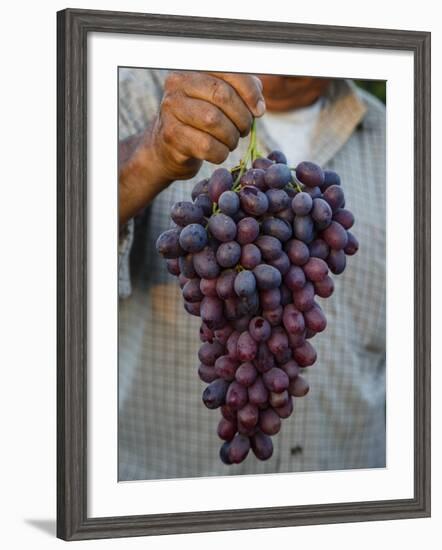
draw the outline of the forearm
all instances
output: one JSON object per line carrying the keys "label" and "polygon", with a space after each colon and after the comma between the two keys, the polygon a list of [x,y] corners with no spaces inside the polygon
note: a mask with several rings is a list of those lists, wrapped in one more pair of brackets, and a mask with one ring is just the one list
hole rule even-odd
{"label": "forearm", "polygon": [[119,143],[119,224],[123,224],[151,202],[155,197],[159,193],[173,181],[165,174],[160,161],[155,150],[152,146],[150,133],[148,132],[131,137]]}

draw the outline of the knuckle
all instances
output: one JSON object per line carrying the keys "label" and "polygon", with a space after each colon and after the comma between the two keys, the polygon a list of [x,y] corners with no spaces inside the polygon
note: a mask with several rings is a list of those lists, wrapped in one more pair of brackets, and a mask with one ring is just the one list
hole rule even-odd
{"label": "knuckle", "polygon": [[174,143],[176,134],[175,127],[170,121],[164,123],[162,129],[162,134],[164,142],[168,145],[170,145]]}
{"label": "knuckle", "polygon": [[173,149],[171,152],[171,158],[174,163],[178,165],[180,165],[184,164],[187,160],[187,156],[177,149]]}
{"label": "knuckle", "polygon": [[194,156],[202,160],[206,160],[213,163],[218,164],[222,163],[229,155],[229,148],[219,143],[209,136],[202,136],[199,141]]}
{"label": "knuckle", "polygon": [[210,108],[208,108],[202,115],[204,124],[208,127],[213,128],[219,125],[220,121],[220,117],[219,114],[216,109]]}
{"label": "knuckle", "polygon": [[180,85],[182,81],[183,77],[183,76],[180,72],[176,71],[171,71],[166,78],[164,86],[166,90],[174,89]]}
{"label": "knuckle", "polygon": [[216,81],[213,86],[212,98],[214,103],[219,104],[226,104],[231,102],[232,98],[232,91],[230,87],[221,81]]}
{"label": "knuckle", "polygon": [[213,149],[213,140],[208,136],[206,137],[201,138],[199,145],[199,149],[201,153],[204,157],[205,158],[210,155],[210,154]]}
{"label": "knuckle", "polygon": [[170,111],[172,107],[173,102],[173,98],[172,94],[168,93],[166,93],[163,97],[161,103],[161,110],[164,111]]}
{"label": "knuckle", "polygon": [[170,115],[173,116],[176,111],[186,108],[186,103],[185,98],[179,90],[170,91],[165,94],[161,102],[161,111]]}

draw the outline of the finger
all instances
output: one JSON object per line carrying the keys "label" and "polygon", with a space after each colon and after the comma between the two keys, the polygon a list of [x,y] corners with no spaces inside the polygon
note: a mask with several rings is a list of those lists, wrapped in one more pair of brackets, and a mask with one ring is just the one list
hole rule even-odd
{"label": "finger", "polygon": [[263,88],[262,83],[259,78],[253,75],[226,73],[219,73],[215,72],[210,74],[227,82],[231,86],[232,86],[255,117],[259,117],[263,115],[266,109],[265,102],[262,92]]}
{"label": "finger", "polygon": [[185,159],[192,158],[197,159],[202,161],[205,160],[216,164],[220,164],[228,157],[229,153],[228,147],[212,136],[200,130],[184,124],[177,119],[172,121],[173,116],[168,116],[163,122],[163,134],[164,142],[170,150],[178,152],[180,157],[179,159],[182,163]]}
{"label": "finger", "polygon": [[249,133],[253,119],[252,114],[241,98],[231,86],[223,80],[204,73],[191,72],[184,75],[183,73],[174,73],[172,81],[169,78],[169,86],[176,90],[180,91],[189,97],[206,101],[215,105],[230,119],[237,128],[241,136],[245,136]]}
{"label": "finger", "polygon": [[232,151],[236,148],[240,135],[238,130],[228,117],[216,106],[206,101],[198,99],[182,96],[181,100],[178,98],[170,103],[171,113],[180,121],[184,124],[200,130],[209,134],[225,145]]}

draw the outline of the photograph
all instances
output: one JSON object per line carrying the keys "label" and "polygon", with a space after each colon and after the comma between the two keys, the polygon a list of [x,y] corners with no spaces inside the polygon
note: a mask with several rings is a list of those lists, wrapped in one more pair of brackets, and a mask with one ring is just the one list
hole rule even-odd
{"label": "photograph", "polygon": [[430,509],[430,37],[429,31],[107,11],[67,9],[57,13],[57,259],[57,537],[74,540],[269,528],[427,517]]}
{"label": "photograph", "polygon": [[118,266],[118,481],[144,480],[378,468],[386,468],[386,110],[386,82],[293,75],[250,74],[118,66],[118,197],[119,223]]}
{"label": "photograph", "polygon": [[6,549],[58,550],[67,542],[108,549],[275,550],[289,546],[333,550],[435,549],[442,536],[442,482],[442,401],[436,393],[442,382],[441,359],[440,319],[442,252],[441,185],[430,185],[442,139],[436,120],[442,113],[442,28],[434,1],[404,6],[373,0],[364,10],[355,1],[291,3],[206,2],[111,0],[94,8],[80,1],[68,8],[62,0],[40,3],[8,3],[3,13],[4,71],[2,124],[3,152],[4,297],[3,429],[2,540]]}

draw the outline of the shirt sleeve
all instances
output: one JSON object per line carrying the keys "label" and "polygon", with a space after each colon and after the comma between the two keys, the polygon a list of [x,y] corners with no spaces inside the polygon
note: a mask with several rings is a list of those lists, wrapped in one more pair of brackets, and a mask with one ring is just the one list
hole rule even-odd
{"label": "shirt sleeve", "polygon": [[[119,142],[144,130],[156,114],[161,100],[164,81],[168,71],[161,71],[145,69],[138,69],[120,68],[118,82],[119,90],[118,113],[118,124]],[[130,266],[130,254],[134,238],[134,220],[130,219],[120,230],[119,236],[118,253],[119,299],[128,298],[132,293]]]}
{"label": "shirt sleeve", "polygon": [[130,253],[134,236],[134,219],[130,219],[120,230],[118,248],[118,278],[119,298],[128,298],[131,294],[132,291],[130,273]]}

